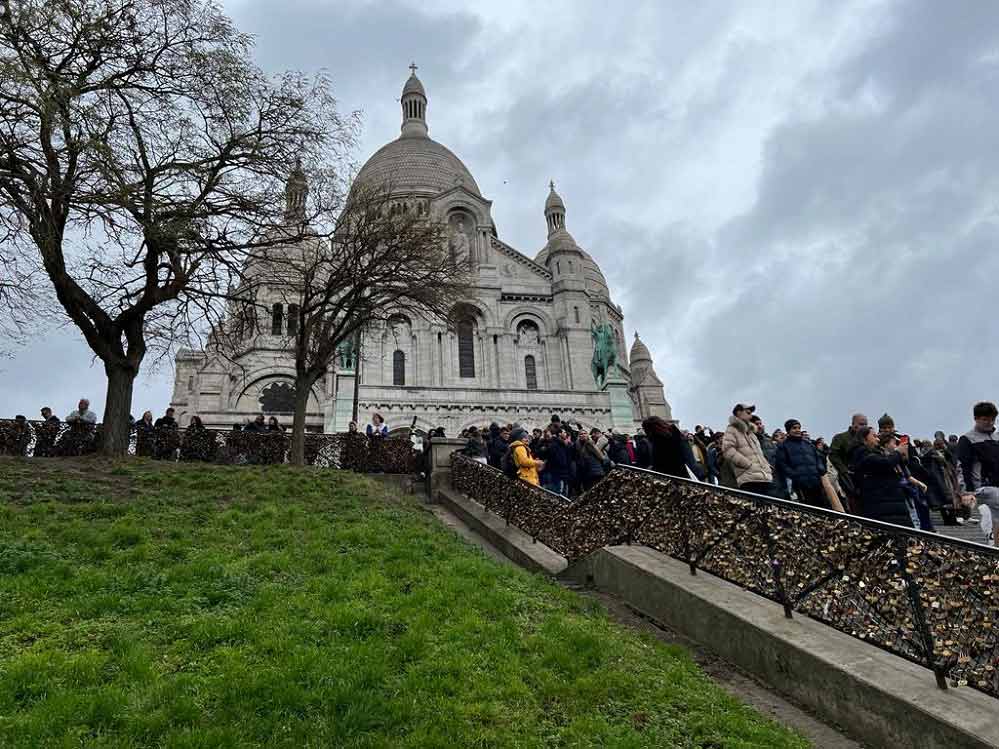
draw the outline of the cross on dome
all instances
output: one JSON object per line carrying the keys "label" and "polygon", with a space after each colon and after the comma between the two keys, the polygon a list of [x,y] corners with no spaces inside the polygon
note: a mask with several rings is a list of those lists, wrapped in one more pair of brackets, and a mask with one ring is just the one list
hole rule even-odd
{"label": "cross on dome", "polygon": [[414,61],[410,64],[409,68],[411,71],[412,75],[416,76],[415,75],[418,68]]}

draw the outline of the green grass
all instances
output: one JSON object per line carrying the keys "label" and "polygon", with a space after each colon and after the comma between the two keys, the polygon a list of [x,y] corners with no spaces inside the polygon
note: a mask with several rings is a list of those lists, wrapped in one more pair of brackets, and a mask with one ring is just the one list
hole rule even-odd
{"label": "green grass", "polygon": [[119,463],[0,460],[0,746],[7,747],[477,747],[804,747],[808,742],[728,697],[707,680],[684,652],[620,628],[594,603],[542,579],[494,562],[443,528],[412,499],[393,499],[372,483],[353,474],[289,468],[171,466],[140,461]]}

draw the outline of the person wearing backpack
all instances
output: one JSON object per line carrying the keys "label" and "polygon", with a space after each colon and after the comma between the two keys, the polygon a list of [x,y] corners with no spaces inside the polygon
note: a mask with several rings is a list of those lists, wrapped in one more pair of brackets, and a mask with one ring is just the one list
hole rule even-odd
{"label": "person wearing backpack", "polygon": [[526,482],[536,486],[540,485],[539,478],[539,472],[544,468],[544,462],[534,458],[528,445],[529,436],[527,430],[522,427],[516,426],[512,432],[510,445],[507,454],[504,458],[504,471],[508,476],[515,470],[515,476]]}

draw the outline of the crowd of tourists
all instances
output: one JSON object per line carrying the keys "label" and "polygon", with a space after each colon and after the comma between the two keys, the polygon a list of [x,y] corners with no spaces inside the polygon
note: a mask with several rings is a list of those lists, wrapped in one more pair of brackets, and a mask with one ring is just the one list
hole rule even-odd
{"label": "crowd of tourists", "polygon": [[973,427],[962,437],[937,431],[932,439],[915,439],[899,430],[891,416],[884,414],[873,428],[864,414],[854,414],[849,427],[827,442],[823,437],[810,435],[798,419],[787,419],[781,428],[768,431],[754,405],[735,403],[726,429],[718,431],[698,424],[692,432],[656,416],[646,419],[633,435],[595,428],[587,430],[554,414],[549,424],[529,430],[518,424],[471,427],[459,436],[467,440],[463,453],[514,477],[571,498],[597,483],[613,466],[631,466],[805,504],[933,532],[933,510],[938,511],[945,525],[959,525],[975,519],[990,534],[992,513],[999,511],[999,440],[994,429],[998,410],[992,402],[979,402],[973,407]]}

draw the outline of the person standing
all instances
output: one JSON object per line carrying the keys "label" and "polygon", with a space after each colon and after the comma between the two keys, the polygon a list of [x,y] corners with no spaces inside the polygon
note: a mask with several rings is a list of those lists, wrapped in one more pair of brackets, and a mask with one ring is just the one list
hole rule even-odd
{"label": "person standing", "polygon": [[924,468],[935,478],[935,482],[941,493],[940,499],[941,505],[940,510],[946,526],[961,525],[970,517],[970,503],[963,501],[956,463],[949,451],[946,438],[942,432],[938,432],[932,445],[923,457]]}
{"label": "person standing", "polygon": [[507,427],[501,427],[494,422],[490,427],[490,440],[488,446],[488,464],[498,469],[502,468],[502,460],[509,446],[509,437],[510,433]]}
{"label": "person standing", "polygon": [[178,425],[175,418],[175,409],[169,406],[162,417],[157,418],[154,424],[155,429],[164,428],[176,429]]}
{"label": "person standing", "polygon": [[646,469],[650,468],[652,462],[651,447],[643,429],[639,429],[636,433],[634,442],[635,456],[635,466]]}
{"label": "person standing", "polygon": [[571,471],[573,447],[568,432],[564,427],[554,435],[548,446],[544,472],[545,482],[545,488],[564,496],[568,496]]}
{"label": "person standing", "polygon": [[155,452],[155,428],[152,413],[153,412],[146,410],[139,421],[135,422],[136,442],[136,455],[142,457],[152,457]]}
{"label": "person standing", "polygon": [[[869,518],[908,527],[915,527],[919,524],[914,508],[904,489],[902,470],[903,459],[908,455],[908,445],[901,444],[885,450],[876,431],[867,425],[855,432],[860,443],[854,450],[851,469],[860,501],[860,514]],[[887,438],[893,442],[893,435],[889,434]]]}
{"label": "person standing", "polygon": [[830,445],[829,459],[836,471],[839,486],[846,498],[850,511],[857,513],[859,509],[859,497],[858,490],[855,486],[851,472],[852,456],[861,444],[858,432],[868,426],[868,419],[863,413],[857,413],[852,416],[850,427],[845,431],[834,435]]}
{"label": "person standing", "polygon": [[776,448],[775,459],[778,476],[790,482],[799,502],[813,506],[826,508],[830,506],[821,479],[827,472],[825,461],[813,444],[804,438],[800,422],[795,419],[790,419],[785,422],[786,440]]}
{"label": "person standing", "polygon": [[534,458],[528,445],[528,431],[522,427],[516,427],[511,435],[510,449],[512,461],[516,468],[518,478],[535,486],[539,485],[539,473],[544,467],[543,461]]}
{"label": "person standing", "polygon": [[376,412],[372,416],[371,424],[370,422],[366,428],[366,433],[368,437],[388,437],[388,428],[381,414]]}
{"label": "person standing", "polygon": [[979,503],[987,505],[994,513],[999,513],[999,442],[997,438],[995,425],[999,411],[994,403],[984,401],[975,404],[973,408],[974,427],[959,439],[958,453],[965,491],[973,494]]}
{"label": "person standing", "polygon": [[467,441],[462,453],[477,462],[487,464],[487,448],[477,427],[473,425],[467,429]]}
{"label": "person standing", "polygon": [[79,401],[77,410],[72,411],[66,418],[66,422],[75,425],[96,425],[97,421],[97,415],[89,409],[90,403],[89,399],[84,398]]}
{"label": "person standing", "polygon": [[783,498],[787,498],[788,494],[787,485],[787,477],[781,475],[775,464],[778,445],[767,433],[764,422],[759,415],[754,413],[750,419],[756,430],[756,436],[760,443],[761,448],[771,468],[773,475],[773,487],[772,496]]}
{"label": "person standing", "polygon": [[767,496],[772,496],[773,472],[763,452],[751,419],[756,406],[737,403],[734,407],[722,440],[723,458],[733,469],[738,487],[743,490]]}
{"label": "person standing", "polygon": [[263,413],[258,413],[255,417],[253,421],[247,423],[244,427],[242,431],[246,433],[262,433],[266,432],[266,425]]}
{"label": "person standing", "polygon": [[[651,446],[652,454],[651,470],[678,478],[689,479],[688,466],[696,463],[686,438],[675,425],[658,416],[651,416],[644,420],[642,425]],[[697,475],[698,469],[691,468],[691,472]]]}
{"label": "person standing", "polygon": [[601,450],[593,441],[589,432],[581,431],[578,438],[577,453],[577,477],[579,481],[581,490],[585,491],[598,482],[605,474],[609,461]]}

